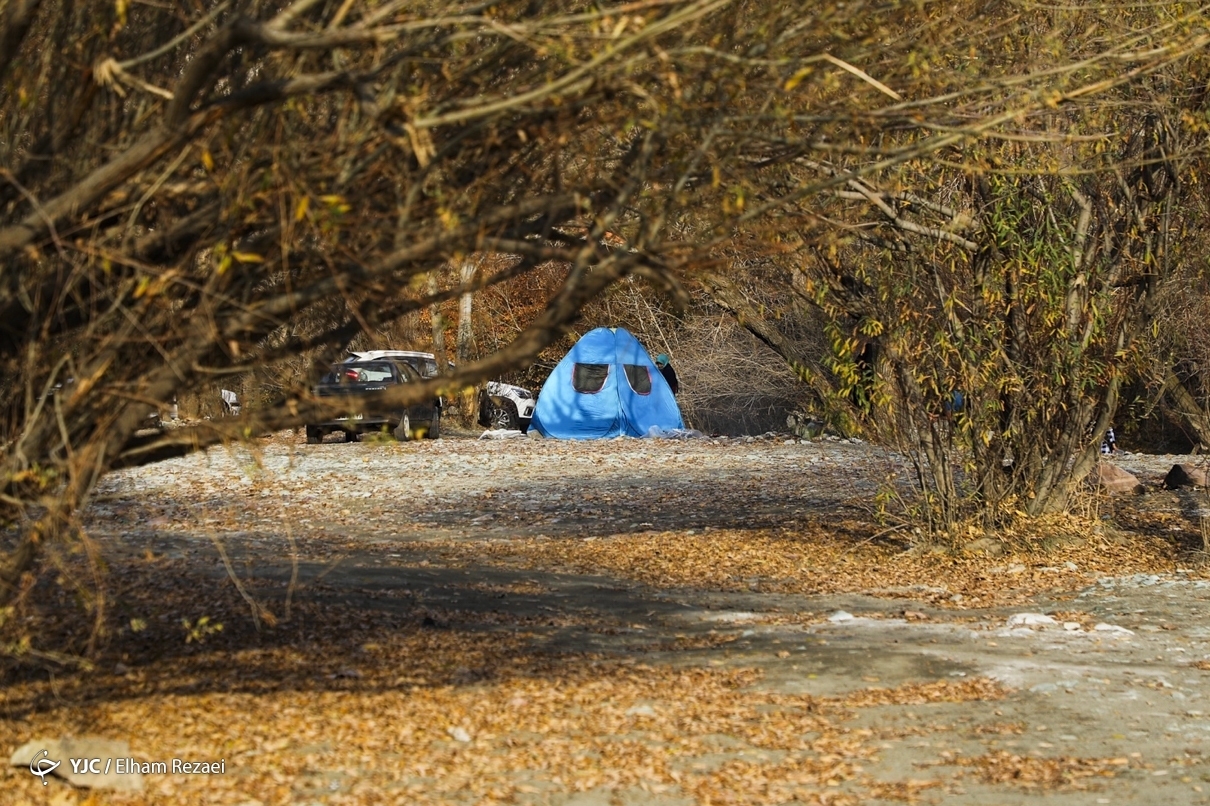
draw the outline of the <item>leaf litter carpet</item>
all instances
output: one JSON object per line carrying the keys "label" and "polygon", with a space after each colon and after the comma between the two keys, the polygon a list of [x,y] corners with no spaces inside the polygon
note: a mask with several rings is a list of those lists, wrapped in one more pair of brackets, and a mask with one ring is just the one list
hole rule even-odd
{"label": "leaf litter carpet", "polygon": [[[717,592],[772,597],[760,621],[808,624],[826,615],[801,607],[802,597],[851,593],[914,601],[911,619],[974,618],[975,609],[1024,602],[1040,593],[1071,590],[1101,575],[1173,569],[1185,561],[1178,544],[1158,537],[1074,542],[1048,553],[1019,553],[993,559],[915,551],[873,521],[867,501],[896,469],[893,459],[868,446],[786,440],[571,443],[531,441],[303,446],[281,434],[250,450],[232,448],[107,478],[85,527],[105,560],[107,619],[101,632],[70,600],[93,572],[81,553],[62,555],[21,610],[47,650],[81,653],[94,642],[91,672],[49,663],[8,670],[0,702],[0,745],[10,750],[36,736],[97,735],[126,740],[139,760],[227,760],[222,776],[148,776],[143,794],[89,793],[56,781],[45,791],[27,770],[4,768],[0,803],[60,803],[819,804],[935,800],[977,782],[1016,791],[1086,791],[1130,768],[1131,758],[1021,754],[1002,749],[938,759],[947,775],[874,776],[888,739],[955,731],[953,706],[977,702],[985,712],[1013,691],[982,677],[863,685],[841,695],[784,692],[731,647],[743,624],[681,634],[580,600],[548,598],[556,577],[664,593]],[[860,714],[917,705],[922,717],[909,727],[864,727]],[[456,573],[459,595],[475,597],[475,607],[424,593],[432,575]],[[623,652],[565,639],[580,634],[630,636]],[[404,573],[412,574],[406,587],[381,585],[371,572]]]}

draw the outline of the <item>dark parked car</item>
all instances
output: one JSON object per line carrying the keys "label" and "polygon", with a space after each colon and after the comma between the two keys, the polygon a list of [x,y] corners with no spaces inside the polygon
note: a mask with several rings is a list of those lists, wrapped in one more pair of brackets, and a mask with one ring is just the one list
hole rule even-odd
{"label": "dark parked car", "polygon": [[[536,396],[525,388],[501,382],[493,381],[487,383],[480,393],[478,422],[482,426],[495,429],[519,430],[524,432],[528,430],[536,403]],[[407,364],[426,380],[439,375],[437,359],[434,353],[408,350],[373,350],[353,352],[345,363],[370,360],[391,360]]]}
{"label": "dark parked car", "polygon": [[351,398],[344,414],[331,420],[306,426],[307,443],[319,443],[327,433],[343,432],[346,441],[355,441],[360,433],[389,432],[400,440],[423,437],[434,439],[440,436],[441,402],[435,399],[404,408],[378,401],[381,392],[403,383],[417,383],[422,380],[419,374],[406,363],[389,360],[364,360],[333,365],[314,390],[317,397],[347,396]]}

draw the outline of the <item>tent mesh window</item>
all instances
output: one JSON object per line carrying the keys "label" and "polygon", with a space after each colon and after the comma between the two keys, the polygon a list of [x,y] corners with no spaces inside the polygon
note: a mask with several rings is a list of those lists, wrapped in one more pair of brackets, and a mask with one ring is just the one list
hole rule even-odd
{"label": "tent mesh window", "polygon": [[589,364],[575,363],[572,378],[574,391],[587,394],[598,393],[603,387],[609,374],[609,364]]}
{"label": "tent mesh window", "polygon": [[651,376],[648,367],[643,365],[625,364],[624,369],[629,383],[633,391],[641,395],[647,395],[651,393],[652,387]]}

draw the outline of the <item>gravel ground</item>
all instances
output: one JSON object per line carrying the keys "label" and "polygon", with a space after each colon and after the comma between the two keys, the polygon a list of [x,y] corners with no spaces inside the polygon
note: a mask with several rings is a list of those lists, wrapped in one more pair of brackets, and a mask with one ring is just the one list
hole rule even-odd
{"label": "gravel ground", "polygon": [[786,437],[662,440],[624,438],[588,443],[531,438],[487,440],[463,438],[401,444],[393,442],[329,443],[310,446],[288,433],[262,441],[254,452],[244,448],[214,449],[202,455],[111,474],[100,485],[93,515],[103,521],[117,510],[141,516],[154,527],[188,529],[227,522],[233,505],[253,505],[239,517],[247,529],[267,528],[276,532],[284,517],[294,524],[422,534],[612,534],[620,531],[789,526],[806,516],[870,499],[893,464],[889,456],[858,442],[802,441]]}
{"label": "gravel ground", "polygon": [[1164,477],[1174,464],[1192,464],[1196,466],[1205,466],[1208,457],[1166,454],[1148,454],[1120,451],[1107,459],[1115,464],[1137,476],[1144,484],[1157,489]]}
{"label": "gravel ground", "polygon": [[[734,440],[619,440],[585,443],[527,439],[307,445],[287,433],[246,448],[225,449],[106,477],[89,514],[89,530],[110,555],[174,559],[193,585],[216,585],[227,577],[212,542],[224,541],[248,591],[271,602],[294,573],[304,584],[299,600],[321,607],[355,606],[416,629],[483,645],[525,639],[532,653],[616,660],[642,669],[691,669],[755,675],[742,690],[766,699],[740,708],[752,719],[779,726],[795,697],[831,698],[851,709],[841,733],[853,748],[816,800],[776,795],[795,737],[732,732],[725,718],[703,735],[715,750],[688,750],[670,767],[578,791],[533,757],[514,771],[508,803],[559,806],[715,803],[939,803],[972,806],[1123,804],[1209,803],[1210,766],[1210,580],[1193,568],[1143,573],[1093,573],[1061,558],[987,560],[985,576],[1004,588],[1028,576],[1056,581],[1010,605],[967,607],[943,582],[893,579],[895,557],[867,570],[876,582],[844,593],[780,593],[762,584],[686,587],[642,583],[659,550],[602,571],[488,562],[494,547],[517,545],[626,546],[648,534],[658,550],[668,533],[712,551],[707,532],[733,533],[758,552],[764,535],[794,534],[807,521],[840,530],[849,518],[862,518],[897,462],[863,443],[766,438]],[[179,802],[403,803],[388,797],[390,775],[362,752],[363,768],[351,773],[338,751],[307,751],[307,767],[255,785],[280,787],[273,796],[185,788]],[[697,710],[694,690],[653,684],[648,694],[616,695],[626,720]],[[216,681],[158,681],[151,667],[138,678],[178,709],[212,708]],[[472,665],[449,670],[449,696],[495,697],[490,674]],[[1176,458],[1122,454],[1113,459],[1154,490]],[[504,732],[456,756],[472,766],[534,737]],[[496,802],[442,793],[440,777],[409,779],[418,803]],[[356,657],[337,657],[322,678],[329,687],[360,678]],[[631,731],[611,737],[666,755],[669,740]],[[476,729],[468,723],[429,747],[453,753]],[[954,694],[944,687],[985,680],[1003,688],[1000,694]],[[695,770],[744,770],[709,784],[693,784]],[[1157,491],[1117,505],[1178,506]],[[166,630],[189,611],[145,615]],[[44,724],[59,725],[77,706],[52,707]],[[297,568],[284,557],[284,535],[300,546]],[[583,736],[578,753],[600,753],[599,737]],[[288,770],[292,736],[273,743]],[[920,696],[912,686],[940,686],[943,694]],[[11,733],[25,741],[31,729],[22,722]],[[833,557],[837,570],[851,564],[844,551]],[[572,726],[576,709],[559,716]]]}

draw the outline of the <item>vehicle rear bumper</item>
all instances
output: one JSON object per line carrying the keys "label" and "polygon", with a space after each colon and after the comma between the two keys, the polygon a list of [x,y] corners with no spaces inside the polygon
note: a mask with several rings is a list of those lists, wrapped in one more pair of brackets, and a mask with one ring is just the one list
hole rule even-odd
{"label": "vehicle rear bumper", "polygon": [[392,428],[398,425],[398,418],[376,417],[364,417],[359,419],[347,418],[341,418],[316,424],[311,424],[307,427],[329,432],[340,430],[352,432],[363,432],[378,431],[384,428]]}
{"label": "vehicle rear bumper", "polygon": [[[371,433],[384,431],[392,431],[400,425],[399,417],[368,416],[360,419],[343,418],[316,424],[308,424],[306,427],[326,433],[333,433],[337,431],[344,431],[354,433]],[[413,416],[409,416],[409,424],[412,429],[431,427],[431,420],[419,419]]]}

